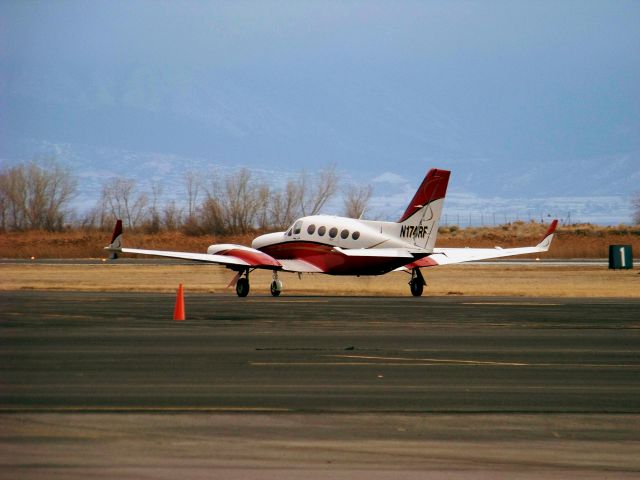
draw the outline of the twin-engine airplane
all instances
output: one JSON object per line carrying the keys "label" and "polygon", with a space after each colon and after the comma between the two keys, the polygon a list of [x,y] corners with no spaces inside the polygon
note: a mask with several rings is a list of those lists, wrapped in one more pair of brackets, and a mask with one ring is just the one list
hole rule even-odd
{"label": "twin-engine airplane", "polygon": [[296,220],[287,231],[261,235],[254,239],[251,248],[234,244],[216,244],[209,246],[206,253],[196,253],[124,248],[122,237],[122,220],[117,220],[110,245],[104,248],[112,253],[111,258],[116,258],[119,253],[141,254],[190,260],[223,265],[237,273],[229,286],[235,285],[238,297],[246,297],[250,291],[249,274],[256,269],[272,270],[271,294],[278,297],[282,290],[282,283],[278,278],[278,272],[317,273],[333,275],[381,275],[398,269],[412,274],[409,284],[412,295],[421,296],[425,282],[419,268],[548,251],[558,222],[554,220],[540,243],[536,246],[515,248],[435,248],[439,222],[450,175],[448,170],[432,169],[427,174],[401,218],[396,222],[372,221],[325,215],[308,216]]}

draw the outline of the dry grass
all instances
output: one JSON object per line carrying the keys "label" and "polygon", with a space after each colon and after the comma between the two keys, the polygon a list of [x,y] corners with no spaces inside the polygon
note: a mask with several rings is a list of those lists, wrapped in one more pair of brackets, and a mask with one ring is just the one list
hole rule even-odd
{"label": "dry grass", "polygon": [[[553,266],[541,264],[529,265],[497,265],[469,264],[423,269],[428,285],[425,290],[425,296],[461,295],[543,297],[599,297],[640,298],[640,275],[634,270],[611,271],[604,266]],[[203,292],[235,294],[235,290],[226,288],[234,273],[216,265],[145,265],[105,262],[91,265],[0,264],[0,290],[139,291],[174,292],[179,283],[183,283],[187,292]],[[279,274],[284,284],[284,294],[409,296],[408,275],[403,273],[393,273],[378,277],[334,277],[322,275],[303,275],[300,280],[296,274]],[[267,295],[271,274],[265,270],[251,273],[252,295]]]}
{"label": "dry grass", "polygon": [[[40,232],[0,233],[0,258],[100,258],[105,257],[104,247],[110,239],[110,232],[76,230],[60,233]],[[576,225],[558,229],[555,240],[546,258],[604,258],[608,256],[608,245],[613,244],[630,244],[637,255],[640,250],[640,227],[601,227],[590,225]],[[537,223],[516,222],[505,226],[493,227],[458,229],[454,227],[444,227],[440,229],[437,245],[441,247],[463,247],[467,246],[484,247],[512,247],[538,244],[547,227]],[[185,235],[179,232],[163,232],[156,234],[125,232],[125,245],[132,247],[200,252],[204,252],[209,245],[215,243],[235,243],[250,245],[253,235],[226,237],[217,237],[213,235],[195,237]]]}

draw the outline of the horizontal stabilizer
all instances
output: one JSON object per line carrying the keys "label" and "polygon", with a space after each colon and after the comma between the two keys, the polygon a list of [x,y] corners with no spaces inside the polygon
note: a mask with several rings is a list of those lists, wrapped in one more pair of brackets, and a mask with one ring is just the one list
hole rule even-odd
{"label": "horizontal stabilizer", "polygon": [[554,219],[541,241],[538,245],[529,247],[505,248],[434,248],[433,253],[427,257],[421,259],[404,266],[402,269],[410,269],[418,267],[427,267],[441,265],[453,264],[483,260],[512,256],[545,252],[549,250],[558,221]]}

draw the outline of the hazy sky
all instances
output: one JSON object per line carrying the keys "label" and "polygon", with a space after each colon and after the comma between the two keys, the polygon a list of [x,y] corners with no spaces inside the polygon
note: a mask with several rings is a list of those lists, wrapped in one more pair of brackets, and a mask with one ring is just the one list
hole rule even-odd
{"label": "hazy sky", "polygon": [[553,170],[551,177],[561,184],[577,183],[571,195],[592,194],[599,166],[620,169],[624,182],[611,187],[629,195],[632,186],[628,179],[640,169],[640,1],[320,1],[195,2],[191,1],[4,1],[0,3],[0,140],[0,157],[9,158],[25,154],[24,141],[77,144],[203,158],[219,163],[299,169],[334,162],[347,171],[388,172],[421,177],[430,165],[455,169],[454,181],[468,187],[484,173],[513,170],[516,178],[475,184],[480,193],[518,194],[518,189],[535,188],[524,180],[533,169]]}

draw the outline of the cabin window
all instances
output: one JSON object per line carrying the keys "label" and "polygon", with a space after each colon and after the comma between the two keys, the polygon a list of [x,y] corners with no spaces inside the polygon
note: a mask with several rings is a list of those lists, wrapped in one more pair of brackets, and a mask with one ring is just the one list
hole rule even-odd
{"label": "cabin window", "polygon": [[295,235],[299,235],[302,227],[302,221],[299,221],[295,223],[293,229],[293,234]]}
{"label": "cabin window", "polygon": [[349,231],[347,229],[343,229],[341,232],[341,238],[343,239],[347,239],[349,235]]}
{"label": "cabin window", "polygon": [[314,224],[312,224],[308,226],[307,231],[309,235],[312,235],[315,231],[316,228]]}
{"label": "cabin window", "polygon": [[329,231],[329,235],[331,238],[335,238],[337,236],[338,230],[336,227],[332,227]]}
{"label": "cabin window", "polygon": [[360,232],[356,231],[354,233],[353,231],[352,238],[353,240],[357,240],[360,236]]}
{"label": "cabin window", "polygon": [[318,229],[318,234],[319,236],[323,236],[326,232],[326,227],[324,226],[320,226]]}

